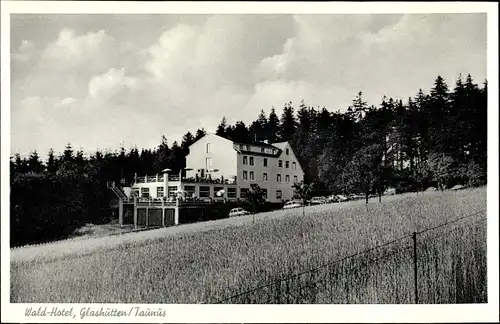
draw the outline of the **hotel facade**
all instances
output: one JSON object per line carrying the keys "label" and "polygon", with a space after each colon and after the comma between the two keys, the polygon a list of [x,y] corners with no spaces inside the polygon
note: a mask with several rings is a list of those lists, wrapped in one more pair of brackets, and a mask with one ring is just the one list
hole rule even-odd
{"label": "hotel facade", "polygon": [[244,199],[246,193],[250,188],[252,184],[257,184],[264,192],[267,201],[276,203],[291,200],[293,196],[293,184],[304,180],[304,172],[297,158],[288,142],[284,142],[269,144],[264,142],[248,144],[244,143],[237,143],[214,134],[209,133],[191,145],[186,160],[187,167],[185,173],[171,174],[167,169],[162,175],[135,177],[133,185],[129,188],[123,188],[128,197],[136,196],[140,198],[151,199],[173,200],[177,197],[187,200],[195,199],[206,200],[233,200]]}

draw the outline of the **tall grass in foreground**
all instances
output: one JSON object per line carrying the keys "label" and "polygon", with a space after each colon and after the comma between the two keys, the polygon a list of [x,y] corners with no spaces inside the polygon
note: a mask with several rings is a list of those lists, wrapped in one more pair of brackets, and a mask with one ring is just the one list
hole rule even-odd
{"label": "tall grass in foreground", "polygon": [[[396,200],[341,208],[322,206],[306,213],[306,217],[299,211],[242,225],[192,234],[177,235],[139,244],[128,244],[112,250],[101,250],[88,255],[66,257],[50,262],[42,258],[31,262],[14,262],[11,266],[11,302],[83,303],[212,303],[251,289],[331,262],[423,229],[432,227],[459,217],[486,209],[486,188],[453,193],[449,192],[420,195],[408,195]],[[225,302],[244,303],[413,303],[413,273],[411,237],[393,244],[334,263]],[[471,220],[468,224],[456,224],[454,228],[446,227],[420,235],[418,247],[420,301],[427,303],[486,302],[486,223],[475,223]]]}

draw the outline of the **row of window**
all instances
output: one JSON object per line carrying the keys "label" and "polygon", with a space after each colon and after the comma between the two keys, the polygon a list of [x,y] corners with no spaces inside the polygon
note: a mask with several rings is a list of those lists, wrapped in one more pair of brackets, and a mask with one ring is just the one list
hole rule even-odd
{"label": "row of window", "polygon": [[[199,198],[205,198],[210,197],[210,186],[199,186]],[[195,193],[195,186],[189,186],[184,186],[185,197],[194,197]],[[175,198],[177,195],[178,186],[168,186],[168,196]],[[236,198],[237,194],[236,195],[237,188],[227,188],[227,198]],[[140,196],[144,198],[150,197],[150,188],[140,188]],[[157,189],[157,193],[156,197],[160,198],[164,197],[164,187],[160,187],[155,188]],[[139,189],[132,189],[132,195],[139,196]],[[214,187],[214,194],[219,191],[225,189],[222,187]]]}
{"label": "row of window", "polygon": [[[243,165],[254,165],[254,157],[250,156],[251,157],[245,156],[243,156]],[[266,167],[268,166],[268,160],[269,159],[265,158],[263,160],[263,166]],[[279,160],[278,163],[278,167],[283,168],[283,160]],[[285,168],[290,168],[290,163],[289,161],[285,161]],[[297,167],[296,162],[292,162],[292,169],[294,169],[294,171]]]}
{"label": "row of window", "polygon": [[[243,180],[255,180],[255,175],[254,171],[245,171],[244,169],[243,174]],[[262,181],[267,182],[268,180],[268,175],[267,173],[263,173],[262,176]],[[281,174],[277,174],[276,182],[282,182],[282,178]],[[285,182],[288,183],[290,182],[290,175],[285,175]],[[293,182],[296,183],[298,182],[298,176],[295,175],[293,179]]]}
{"label": "row of window", "polygon": [[[199,186],[199,198],[210,198],[210,186]],[[195,193],[195,186],[185,186],[184,189],[186,197],[194,197]],[[237,198],[237,188],[227,188],[227,198]],[[140,197],[145,198],[150,198],[150,188],[140,188]],[[169,193],[169,197],[175,198],[177,194],[177,186],[169,186],[168,189]],[[157,187],[157,198],[164,198],[164,187]],[[240,198],[245,198],[245,196],[249,190],[248,188],[240,188]],[[276,199],[282,199],[282,190],[276,190]],[[223,187],[214,187],[214,195],[221,190],[223,190]],[[261,189],[265,198],[268,199],[268,193],[267,189]],[[133,189],[132,194],[139,197],[139,189]]]}

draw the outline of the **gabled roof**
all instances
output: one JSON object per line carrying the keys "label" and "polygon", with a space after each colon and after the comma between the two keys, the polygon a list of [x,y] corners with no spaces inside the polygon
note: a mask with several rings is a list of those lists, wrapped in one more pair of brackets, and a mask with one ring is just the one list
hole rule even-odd
{"label": "gabled roof", "polygon": [[289,143],[287,142],[280,142],[276,143],[273,143],[273,146],[282,150],[284,150],[285,146]]}

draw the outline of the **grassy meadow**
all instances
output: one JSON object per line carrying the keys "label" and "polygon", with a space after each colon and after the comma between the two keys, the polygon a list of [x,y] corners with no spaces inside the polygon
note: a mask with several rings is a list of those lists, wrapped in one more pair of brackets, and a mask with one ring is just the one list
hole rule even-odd
{"label": "grassy meadow", "polygon": [[[430,192],[383,198],[382,203],[375,199],[366,206],[359,202],[324,205],[307,208],[304,218],[301,209],[271,213],[265,217],[235,225],[193,233],[182,233],[146,241],[125,243],[110,249],[100,248],[91,253],[70,255],[49,260],[42,257],[27,261],[11,261],[11,302],[36,303],[214,303],[218,301],[232,303],[414,303],[414,296],[412,231],[421,231],[464,216],[486,210],[486,187],[455,192]],[[419,303],[445,303],[486,302],[486,212],[419,234],[417,238]],[[276,283],[229,300],[225,298],[272,282]],[[380,248],[357,254],[361,251],[401,238]],[[278,280],[291,275],[296,275],[288,280]]]}

